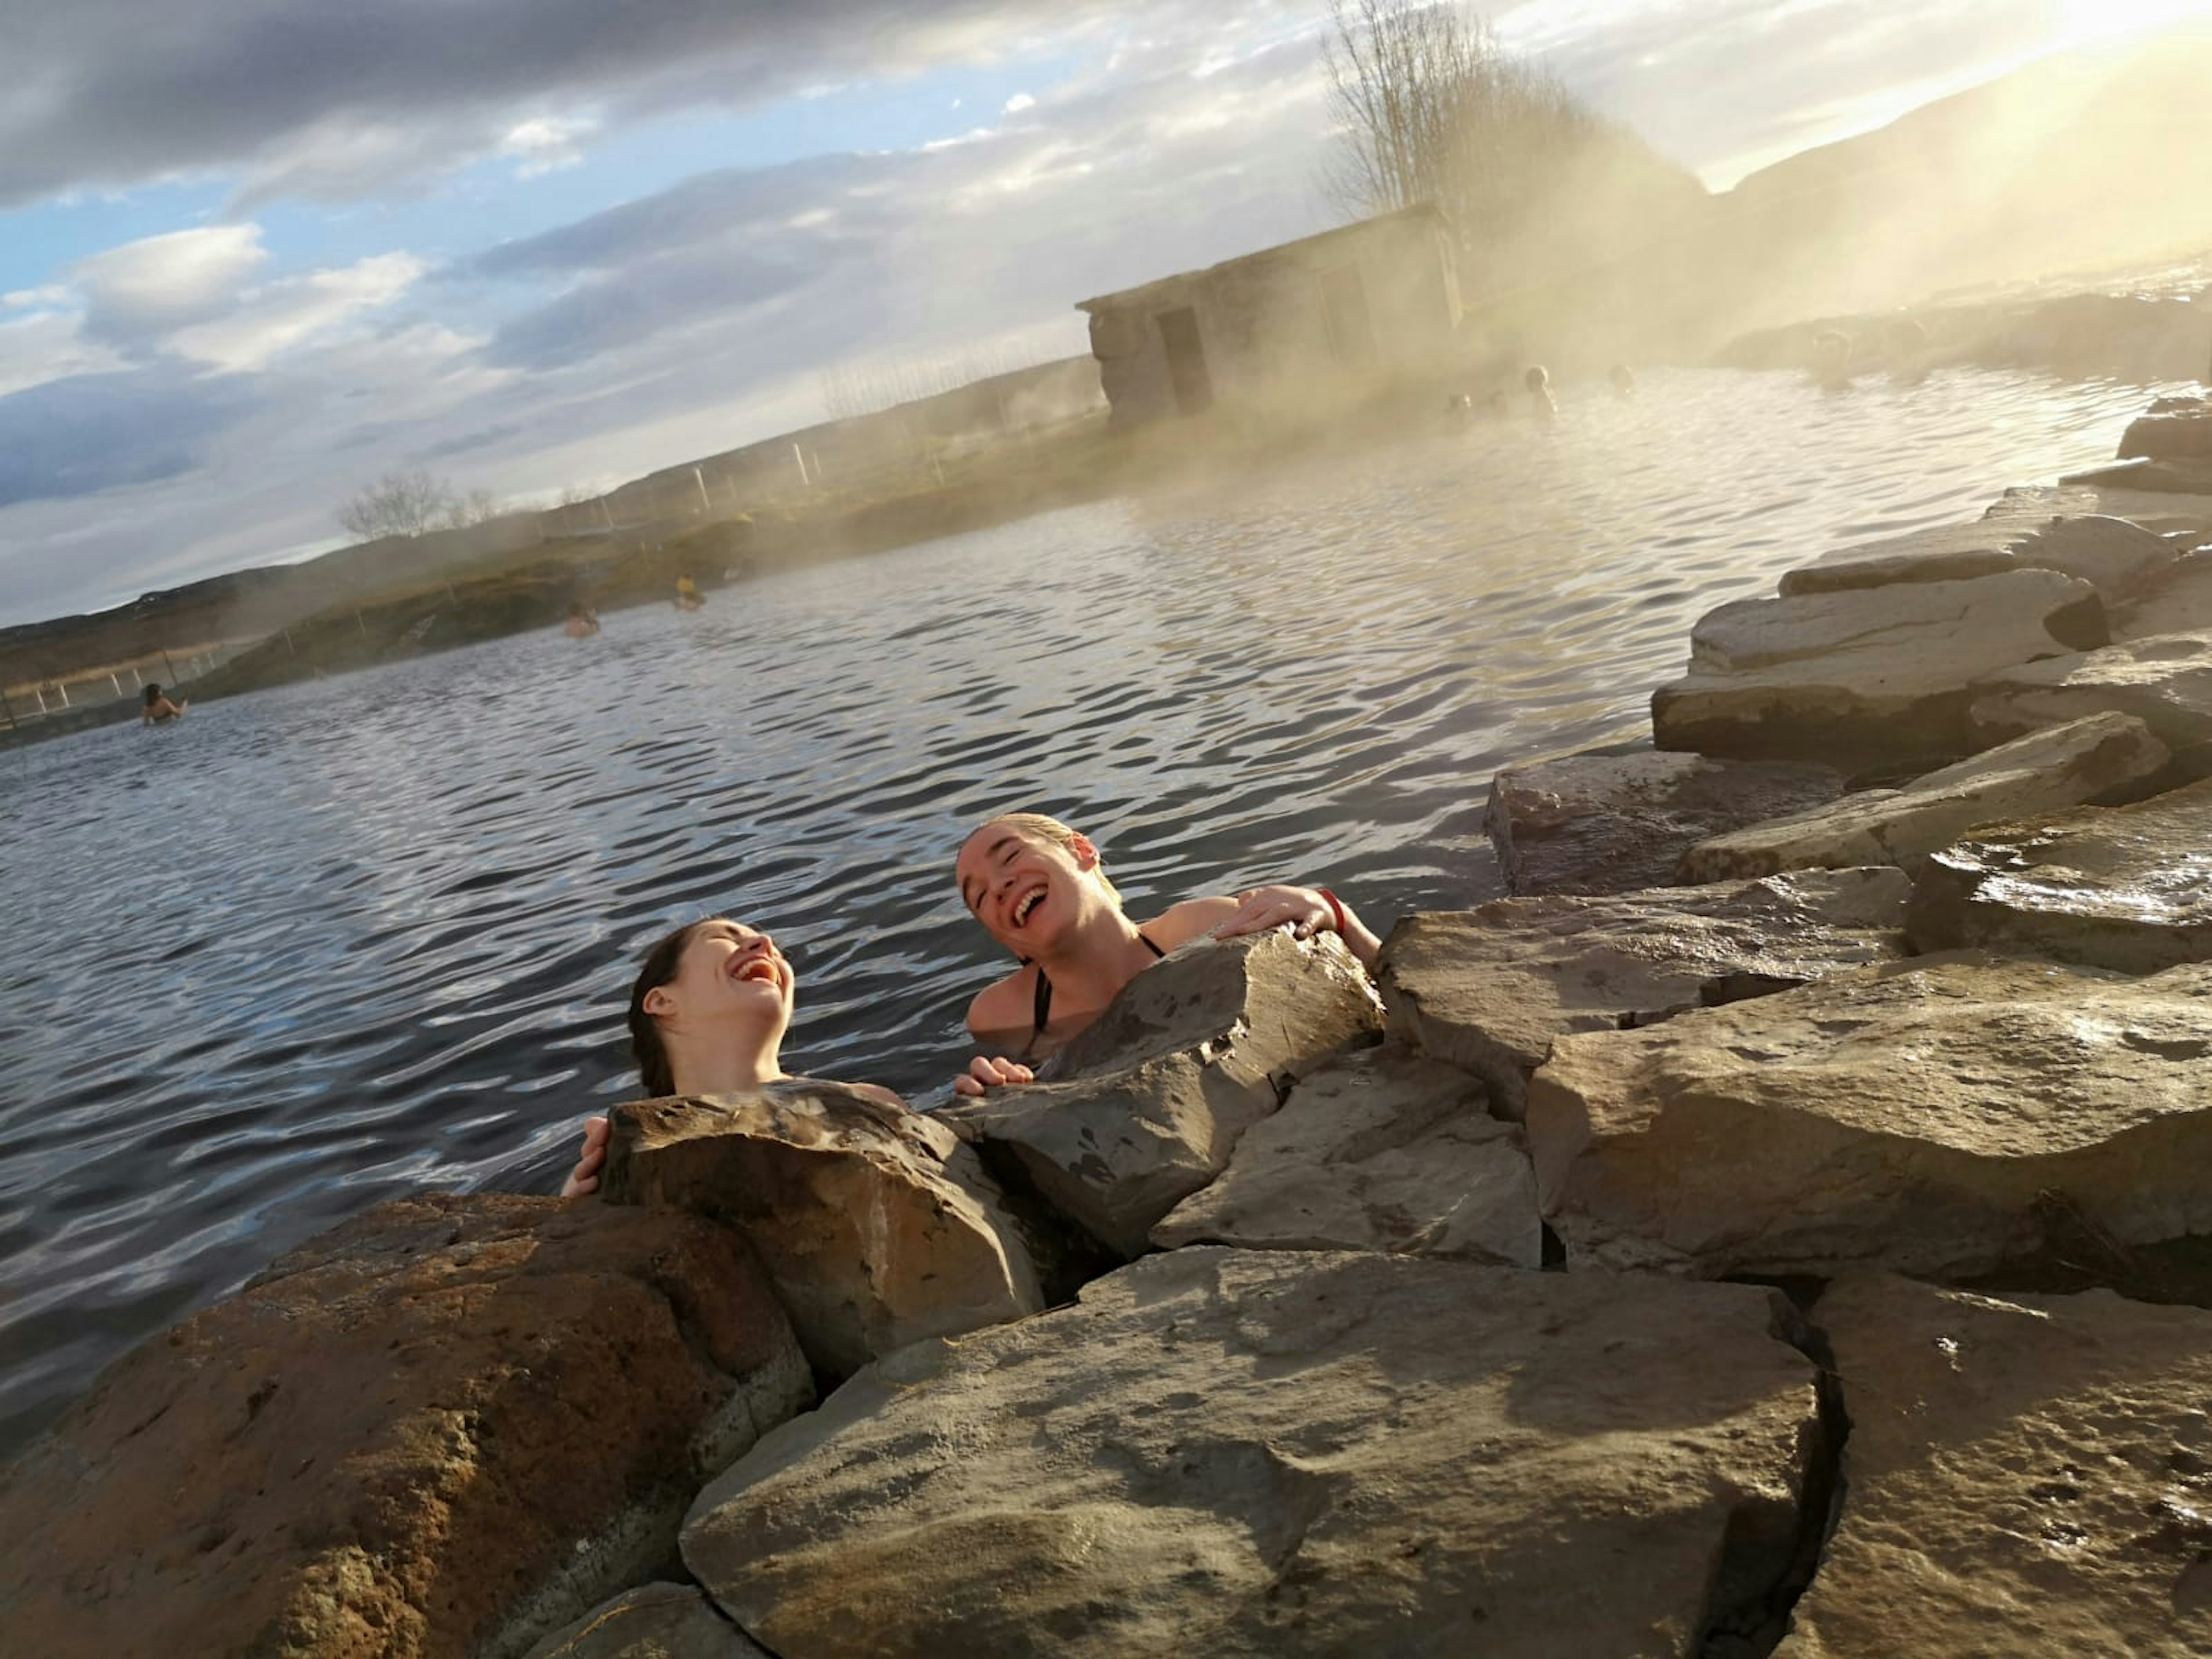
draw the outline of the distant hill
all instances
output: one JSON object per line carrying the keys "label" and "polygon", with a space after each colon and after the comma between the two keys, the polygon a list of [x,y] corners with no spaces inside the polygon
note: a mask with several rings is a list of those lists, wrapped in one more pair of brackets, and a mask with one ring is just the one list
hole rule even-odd
{"label": "distant hill", "polygon": [[1999,80],[1925,106],[1875,131],[1802,153],[1755,173],[1713,199],[1692,247],[1677,251],[1691,277],[1735,313],[1723,325],[1741,328],[1826,312],[1864,311],[1929,297],[1947,289],[2154,260],[2171,252],[2212,245],[2212,26],[2194,25],[2147,39],[2045,58]]}

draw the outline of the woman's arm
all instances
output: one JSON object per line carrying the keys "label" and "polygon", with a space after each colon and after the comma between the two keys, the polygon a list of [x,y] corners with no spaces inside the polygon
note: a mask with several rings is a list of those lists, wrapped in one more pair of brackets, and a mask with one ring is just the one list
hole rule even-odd
{"label": "woman's arm", "polygon": [[1337,931],[1348,949],[1365,967],[1373,968],[1382,943],[1349,907],[1324,889],[1273,884],[1237,894],[1236,913],[1212,930],[1216,937],[1225,938],[1260,932],[1289,924],[1297,938],[1307,938],[1320,931]]}

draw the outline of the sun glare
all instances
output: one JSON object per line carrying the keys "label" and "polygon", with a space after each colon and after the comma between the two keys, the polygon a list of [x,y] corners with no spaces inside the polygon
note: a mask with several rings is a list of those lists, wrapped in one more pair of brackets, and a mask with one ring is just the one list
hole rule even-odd
{"label": "sun glare", "polygon": [[2070,45],[2123,37],[2194,19],[2212,20],[2212,0],[2062,0],[2065,40]]}

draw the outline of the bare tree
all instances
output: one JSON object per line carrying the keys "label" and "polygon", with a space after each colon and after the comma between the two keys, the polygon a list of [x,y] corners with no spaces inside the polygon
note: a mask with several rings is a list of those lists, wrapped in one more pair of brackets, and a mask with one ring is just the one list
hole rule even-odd
{"label": "bare tree", "polygon": [[366,541],[390,536],[417,537],[447,524],[459,503],[449,483],[421,468],[388,472],[339,506],[336,518],[347,532]]}
{"label": "bare tree", "polygon": [[1462,276],[1488,289],[1535,276],[1547,253],[1555,258],[1598,222],[1642,199],[1704,194],[1701,187],[1630,134],[1588,110],[1546,69],[1505,49],[1485,21],[1452,0],[1331,0],[1332,28],[1322,43],[1328,106],[1338,138],[1321,179],[1324,194],[1346,216],[1364,216],[1429,203],[1443,212],[1462,254]]}
{"label": "bare tree", "polygon": [[497,498],[486,489],[476,488],[463,495],[454,495],[448,489],[449,504],[442,519],[442,528],[459,530],[499,517],[501,510]]}

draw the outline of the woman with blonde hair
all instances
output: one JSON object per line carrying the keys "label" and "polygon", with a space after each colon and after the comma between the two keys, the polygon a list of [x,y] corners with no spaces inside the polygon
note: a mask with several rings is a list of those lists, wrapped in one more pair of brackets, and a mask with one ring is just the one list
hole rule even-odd
{"label": "woman with blonde hair", "polygon": [[982,1050],[954,1086],[960,1094],[979,1095],[999,1084],[1033,1080],[1032,1066],[1093,1023],[1123,988],[1152,961],[1200,935],[1225,938],[1286,927],[1300,938],[1334,931],[1362,963],[1372,966],[1380,942],[1349,908],[1326,888],[1275,885],[1183,901],[1141,925],[1130,919],[1091,839],[1058,820],[1037,812],[996,815],[969,835],[957,855],[955,875],[969,911],[1022,965],[976,995],[966,1015],[969,1031]]}

